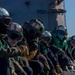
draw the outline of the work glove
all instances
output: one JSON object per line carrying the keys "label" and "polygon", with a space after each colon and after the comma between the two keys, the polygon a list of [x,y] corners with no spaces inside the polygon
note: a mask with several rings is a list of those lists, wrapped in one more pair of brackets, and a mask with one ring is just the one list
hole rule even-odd
{"label": "work glove", "polygon": [[30,60],[34,58],[37,53],[37,50],[34,50],[30,52],[28,56],[25,57],[29,60]]}
{"label": "work glove", "polygon": [[58,73],[62,73],[63,71],[60,66],[61,65],[56,65],[57,74]]}
{"label": "work glove", "polygon": [[52,71],[52,74],[54,75],[58,75],[58,74],[54,68]]}
{"label": "work glove", "polygon": [[28,56],[29,55],[29,51],[27,46],[23,46],[23,44],[20,48],[21,57],[22,56]]}

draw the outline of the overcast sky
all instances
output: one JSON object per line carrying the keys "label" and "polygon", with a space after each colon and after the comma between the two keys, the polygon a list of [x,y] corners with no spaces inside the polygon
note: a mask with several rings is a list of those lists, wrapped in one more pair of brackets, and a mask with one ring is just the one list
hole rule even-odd
{"label": "overcast sky", "polygon": [[66,18],[67,28],[69,36],[75,35],[75,0],[65,0],[65,9],[67,10],[66,14]]}

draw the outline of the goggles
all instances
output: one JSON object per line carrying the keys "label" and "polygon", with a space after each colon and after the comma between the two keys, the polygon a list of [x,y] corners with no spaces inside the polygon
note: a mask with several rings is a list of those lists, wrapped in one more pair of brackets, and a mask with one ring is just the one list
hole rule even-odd
{"label": "goggles", "polygon": [[17,40],[17,41],[21,40],[23,36],[12,32],[11,32],[9,33],[8,34],[9,38],[13,40]]}
{"label": "goggles", "polygon": [[50,42],[52,38],[48,37],[43,38],[46,40],[44,41]]}
{"label": "goggles", "polygon": [[35,31],[31,29],[29,31],[29,34],[33,36],[34,37],[39,37],[41,35]]}
{"label": "goggles", "polygon": [[11,22],[11,18],[9,17],[3,17],[3,19],[2,19],[4,24],[7,26],[9,26],[10,22]]}
{"label": "goggles", "polygon": [[68,34],[64,31],[59,30],[58,33],[60,33],[61,35],[65,35]]}

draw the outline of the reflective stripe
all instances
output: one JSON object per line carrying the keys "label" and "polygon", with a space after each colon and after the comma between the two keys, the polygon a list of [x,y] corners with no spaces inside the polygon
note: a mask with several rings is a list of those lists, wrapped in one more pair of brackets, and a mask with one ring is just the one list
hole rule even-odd
{"label": "reflective stripe", "polygon": [[37,24],[33,22],[32,21],[31,26],[32,26],[39,30],[40,30],[40,26]]}
{"label": "reflective stripe", "polygon": [[14,30],[20,32],[21,30],[21,26],[19,24],[15,23],[11,24],[8,28],[8,30]]}

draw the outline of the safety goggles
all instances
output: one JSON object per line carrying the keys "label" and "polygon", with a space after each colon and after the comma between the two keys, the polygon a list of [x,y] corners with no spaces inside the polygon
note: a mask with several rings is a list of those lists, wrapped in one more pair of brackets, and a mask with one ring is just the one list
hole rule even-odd
{"label": "safety goggles", "polygon": [[5,17],[3,18],[3,22],[6,26],[10,26],[9,25],[11,21],[11,18],[9,17]]}
{"label": "safety goggles", "polygon": [[66,35],[67,33],[63,31],[59,30],[58,33],[60,33],[62,35]]}
{"label": "safety goggles", "polygon": [[50,42],[52,38],[50,37],[45,37],[45,39],[44,37],[45,41]]}
{"label": "safety goggles", "polygon": [[11,32],[9,33],[8,34],[8,35],[10,39],[19,41],[20,40],[24,37],[23,36],[12,32]]}
{"label": "safety goggles", "polygon": [[31,29],[29,31],[29,34],[33,36],[34,37],[39,37],[41,35],[35,31]]}

